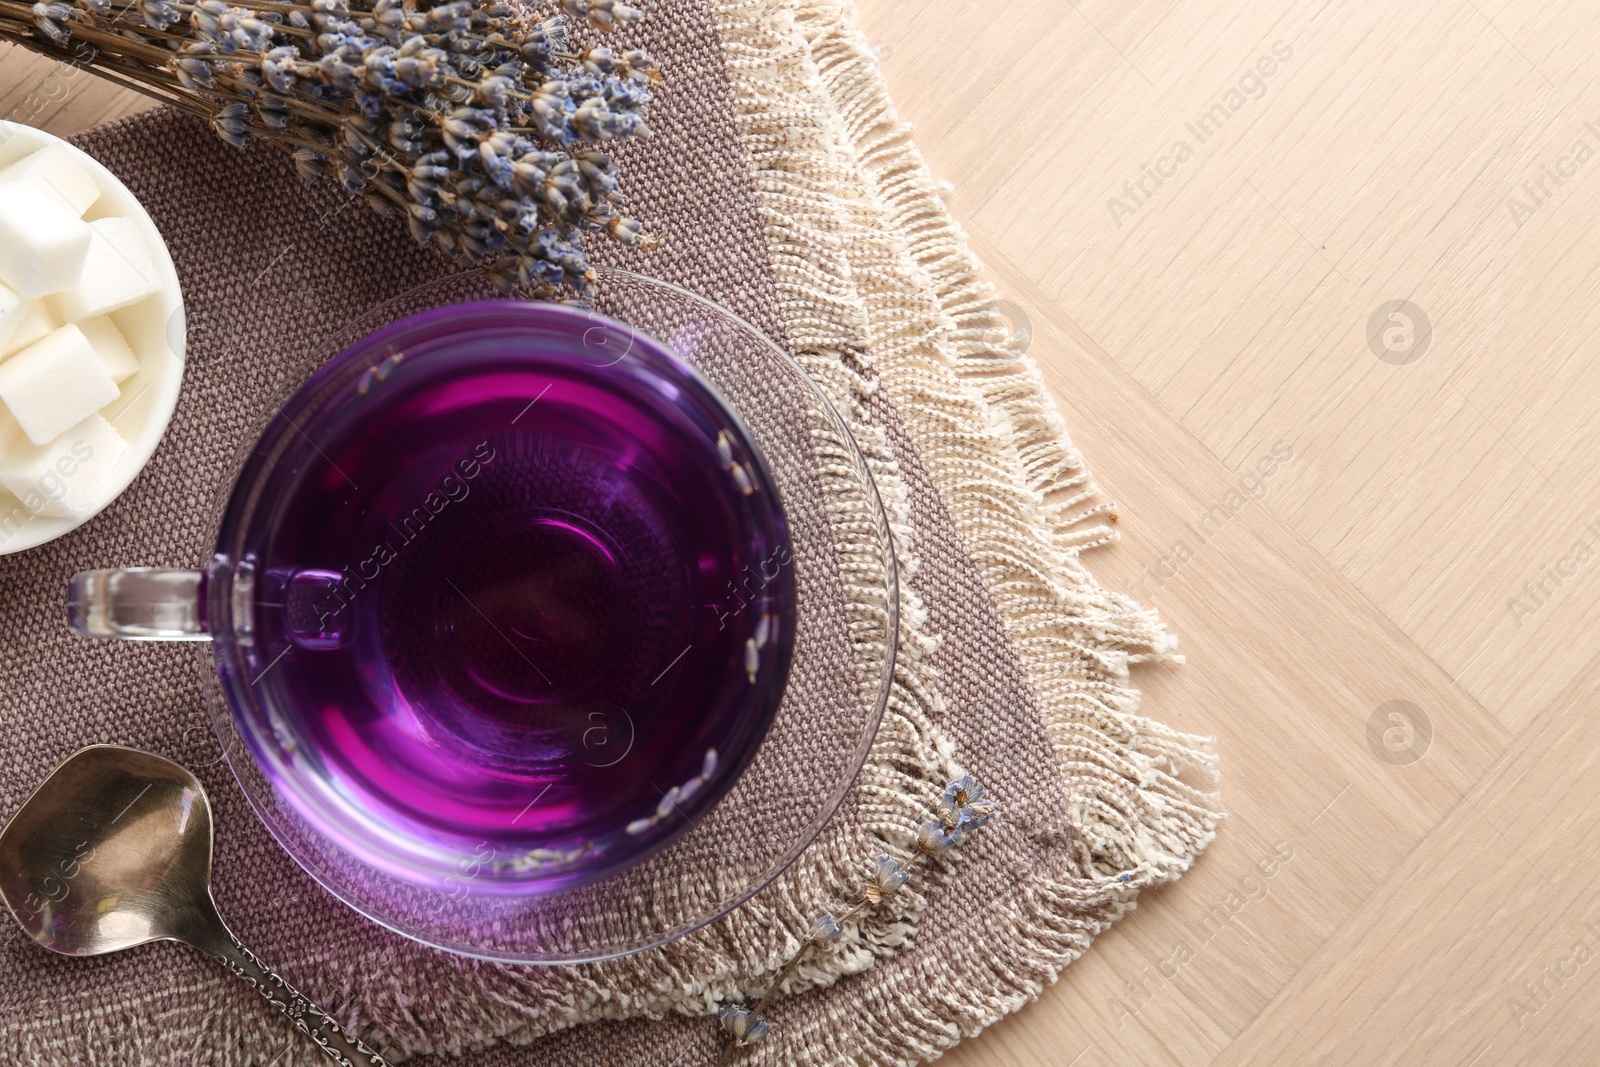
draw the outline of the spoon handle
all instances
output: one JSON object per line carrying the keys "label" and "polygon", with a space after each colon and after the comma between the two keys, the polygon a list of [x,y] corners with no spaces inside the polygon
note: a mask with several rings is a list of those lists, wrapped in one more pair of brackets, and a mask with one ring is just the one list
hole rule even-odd
{"label": "spoon handle", "polygon": [[224,927],[225,939],[218,937],[208,938],[204,950],[221,962],[237,976],[260,992],[268,1001],[291,1019],[297,1029],[311,1037],[324,1052],[342,1067],[390,1067],[387,1060],[342,1027],[258,958]]}

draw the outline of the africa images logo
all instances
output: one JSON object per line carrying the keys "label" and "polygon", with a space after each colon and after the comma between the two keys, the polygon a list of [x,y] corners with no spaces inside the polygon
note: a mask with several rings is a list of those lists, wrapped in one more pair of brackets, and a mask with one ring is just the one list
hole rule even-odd
{"label": "africa images logo", "polygon": [[1379,360],[1395,366],[1405,366],[1419,361],[1430,349],[1433,333],[1431,321],[1423,309],[1408,299],[1397,299],[1380,304],[1369,316],[1366,333],[1369,348]]}

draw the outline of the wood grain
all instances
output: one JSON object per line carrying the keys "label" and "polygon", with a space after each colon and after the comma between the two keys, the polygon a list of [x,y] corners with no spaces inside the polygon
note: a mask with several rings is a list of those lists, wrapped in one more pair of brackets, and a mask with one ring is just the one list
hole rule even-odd
{"label": "wood grain", "polygon": [[[1150,714],[1219,734],[1230,822],[1194,872],[1116,928],[1034,1005],[951,1054],[953,1064],[1591,1064],[1600,997],[1600,827],[1593,718],[1600,553],[1594,336],[1599,249],[1588,182],[1600,182],[1600,96],[1592,60],[1597,27],[1578,4],[1259,2],[1017,2],[983,15],[961,0],[860,1],[863,26],[935,172],[953,179],[952,206],[1034,337],[1034,351],[1090,464],[1121,504],[1125,539],[1100,559],[1100,574],[1153,600],[1184,637],[1189,666],[1144,680]],[[1368,319],[1393,299],[1422,307],[1433,335],[1419,358],[1368,343]],[[1431,747],[1414,763],[1385,746],[1386,713],[1369,742],[1368,721],[1388,701],[1431,724]],[[1255,865],[1279,842],[1294,851],[1269,879]],[[1256,474],[1278,443],[1292,444],[1293,459]]]}
{"label": "wood grain", "polygon": [[[949,1063],[1078,1066],[1154,1064],[1579,1064],[1600,1062],[1600,720],[1592,714],[1600,684],[1600,355],[1600,238],[1592,206],[1600,186],[1600,25],[1577,0],[1389,4],[1307,0],[1073,0],[858,0],[893,94],[995,279],[1094,471],[1120,502],[1124,540],[1097,555],[1101,578],[1156,604],[1182,636],[1189,666],[1143,673],[1148,713],[1219,737],[1230,818],[1213,848],[1181,883],[1150,895],[1032,1006],[950,1053]],[[0,46],[0,114],[65,134],[145,105],[139,99]],[[1375,346],[1368,325],[1384,304],[1404,300],[1421,309],[1432,332],[1425,350],[1381,314]]]}

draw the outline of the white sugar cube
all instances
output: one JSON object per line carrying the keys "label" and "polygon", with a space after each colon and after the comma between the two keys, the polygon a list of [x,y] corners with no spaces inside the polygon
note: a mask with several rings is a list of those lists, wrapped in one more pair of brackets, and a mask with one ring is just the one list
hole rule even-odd
{"label": "white sugar cube", "polygon": [[128,445],[106,419],[96,414],[71,427],[48,445],[35,446],[13,425],[0,429],[0,482],[33,513],[81,520],[103,505],[110,474]]}
{"label": "white sugar cube", "polygon": [[138,301],[160,290],[160,278],[139,223],[126,217],[110,217],[89,223],[92,235],[80,282],[74,287],[53,297],[56,312],[63,321],[72,322],[105,314]]}
{"label": "white sugar cube", "polygon": [[0,360],[44,338],[60,326],[44,300],[25,301],[10,339],[0,346]]}
{"label": "white sugar cube", "polygon": [[31,443],[42,446],[119,397],[120,391],[83,332],[75,325],[69,324],[0,363],[0,397]]}
{"label": "white sugar cube", "polygon": [[110,317],[102,316],[84,320],[76,324],[90,343],[113,381],[119,385],[138,372],[140,363],[121,331]]}
{"label": "white sugar cube", "polygon": [[93,175],[71,148],[61,144],[51,144],[0,170],[0,182],[17,181],[29,181],[45,189],[58,198],[77,216],[81,217],[100,197],[99,186]]}
{"label": "white sugar cube", "polygon": [[8,181],[0,184],[0,279],[24,296],[34,298],[73,288],[81,280],[93,230],[56,196],[34,182]]}
{"label": "white sugar cube", "polygon": [[28,302],[18,293],[4,282],[0,282],[0,359],[6,353],[9,342],[26,313]]}

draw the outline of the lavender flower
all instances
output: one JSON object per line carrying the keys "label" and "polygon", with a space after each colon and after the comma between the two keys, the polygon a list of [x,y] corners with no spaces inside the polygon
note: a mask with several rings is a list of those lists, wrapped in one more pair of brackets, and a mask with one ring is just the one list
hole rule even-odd
{"label": "lavender flower", "polygon": [[737,1045],[742,1047],[757,1043],[768,1034],[768,1025],[765,1019],[758,1015],[752,1015],[748,1008],[741,1005],[729,1004],[723,1006],[718,1013],[723,1030]]}
{"label": "lavender flower", "polygon": [[870,901],[875,904],[897,892],[909,879],[911,872],[910,866],[886,854],[877,857],[868,890]]}
{"label": "lavender flower", "polygon": [[604,31],[612,30],[619,22],[636,22],[644,16],[641,12],[615,0],[564,0],[564,7],[567,13],[576,18],[586,18],[594,28]]}
{"label": "lavender flower", "polygon": [[166,0],[139,0],[137,8],[143,23],[150,28],[160,31],[166,30],[181,20],[183,16],[174,5]]}
{"label": "lavender flower", "polygon": [[940,817],[959,840],[967,831],[980,828],[991,820],[996,810],[995,804],[982,800],[985,793],[984,787],[970,775],[965,775],[948,784],[939,803]]}
{"label": "lavender flower", "polygon": [[947,784],[940,802],[941,810],[952,811],[958,808],[979,801],[985,792],[983,786],[970,775],[965,775]]}
{"label": "lavender flower", "polygon": [[290,94],[294,91],[299,69],[299,53],[293,46],[281,46],[264,52],[261,61],[262,75],[267,84],[278,93]]}
{"label": "lavender flower", "polygon": [[959,832],[947,830],[940,821],[927,821],[919,829],[916,844],[918,851],[934,858],[943,857],[960,842],[961,836]]}
{"label": "lavender flower", "polygon": [[826,913],[814,919],[808,936],[811,942],[819,944],[835,942],[843,935],[843,928],[831,913]]}
{"label": "lavender flower", "polygon": [[[917,830],[915,852],[908,863],[880,853],[865,885],[843,914],[844,922],[854,921],[898,891],[908,880],[915,865],[925,859],[942,859],[963,840],[968,832],[983,827],[997,812],[994,803],[983,800],[984,790],[969,774],[949,783],[936,805],[936,818],[924,822]],[[756,1005],[755,1011],[764,1010],[809,952],[836,941],[843,933],[843,923],[830,912],[815,918],[805,939],[773,977],[768,992]],[[728,1038],[717,1064],[731,1063],[738,1049],[764,1037],[767,1028],[760,1016],[739,1005],[727,1005],[720,1012],[721,1025]],[[732,462],[731,447],[719,438],[719,447],[725,462]]]}
{"label": "lavender flower", "polygon": [[993,804],[985,803],[981,804],[963,806],[955,812],[954,819],[955,831],[962,836],[968,831],[980,828],[986,824],[992,819],[995,809]]}
{"label": "lavender flower", "polygon": [[582,248],[583,234],[594,230],[631,247],[654,244],[639,222],[623,214],[618,167],[598,143],[650,135],[643,116],[660,76],[648,52],[594,46],[577,56],[569,51],[565,18],[582,18],[601,31],[642,18],[641,11],[617,0],[563,0],[567,15],[539,23],[495,0],[81,0],[44,0],[0,13],[0,37],[57,57],[69,47],[89,49],[88,64],[207,120],[221,138],[238,148],[258,139],[274,142],[291,154],[298,174],[310,181],[331,176],[380,213],[403,216],[413,236],[457,260],[481,267],[502,286],[553,298],[563,286],[588,297],[595,281]]}
{"label": "lavender flower", "polygon": [[919,830],[917,841],[918,851],[935,858],[942,857],[962,841],[969,831],[979,829],[991,820],[997,809],[993,803],[981,800],[984,793],[983,786],[968,774],[948,784],[938,804],[939,820],[924,823]]}
{"label": "lavender flower", "polygon": [[240,103],[233,103],[221,107],[212,119],[212,125],[220,137],[236,148],[244,147],[248,140],[246,129],[246,119],[249,113],[247,105]]}
{"label": "lavender flower", "polygon": [[66,45],[70,38],[70,31],[65,24],[72,18],[73,8],[63,3],[41,3],[33,4],[31,10],[34,25],[49,39],[59,45]]}

